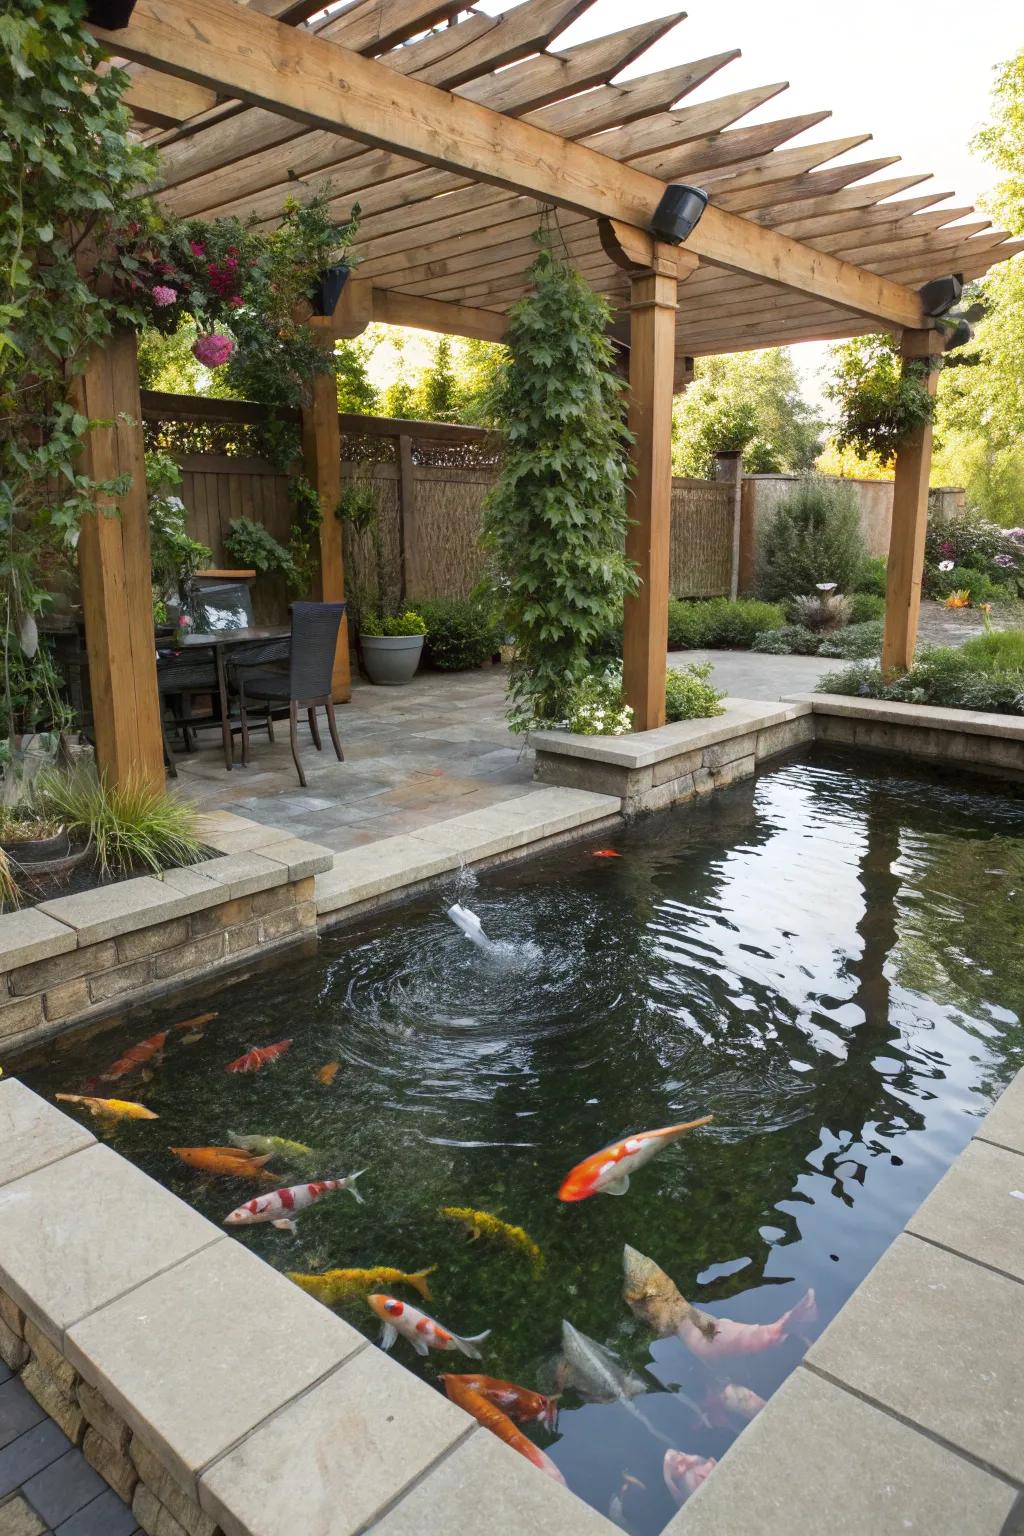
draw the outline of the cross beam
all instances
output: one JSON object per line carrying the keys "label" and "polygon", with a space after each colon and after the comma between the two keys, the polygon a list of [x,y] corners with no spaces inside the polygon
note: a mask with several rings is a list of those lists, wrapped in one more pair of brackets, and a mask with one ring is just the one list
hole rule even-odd
{"label": "cross beam", "polygon": [[[411,78],[304,29],[288,27],[229,0],[139,0],[128,27],[113,33],[92,29],[118,55],[312,126],[347,135],[366,144],[409,155],[425,163],[596,217],[606,217],[646,231],[665,187],[661,180],[553,133]],[[928,326],[916,294],[910,289],[711,205],[688,241],[688,249],[702,260],[801,292],[884,324],[921,329]]]}

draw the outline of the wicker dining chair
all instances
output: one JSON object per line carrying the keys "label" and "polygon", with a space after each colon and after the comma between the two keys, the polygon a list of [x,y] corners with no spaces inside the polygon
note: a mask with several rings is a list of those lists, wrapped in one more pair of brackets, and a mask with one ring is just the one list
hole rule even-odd
{"label": "wicker dining chair", "polygon": [[[157,654],[157,680],[164,751],[170,775],[177,779],[177,769],[168,727],[181,733],[186,750],[194,751],[194,736],[197,730],[221,725],[219,710],[199,717],[193,711],[193,699],[198,695],[207,695],[217,702],[217,677],[213,652],[204,648],[190,648],[188,652],[177,650]],[[169,721],[165,706],[170,707],[171,717]]]}
{"label": "wicker dining chair", "polygon": [[332,676],[338,634],[346,604],[302,602],[291,604],[291,645],[287,672],[247,663],[243,657],[232,664],[232,681],[238,695],[243,765],[248,765],[251,728],[250,713],[255,705],[259,723],[271,724],[275,712],[282,720],[286,712],[289,720],[291,750],[301,786],[308,787],[299,754],[297,731],[299,710],[305,710],[316,750],[322,750],[316,709],[323,706],[338,761],[344,761],[332,699]]}

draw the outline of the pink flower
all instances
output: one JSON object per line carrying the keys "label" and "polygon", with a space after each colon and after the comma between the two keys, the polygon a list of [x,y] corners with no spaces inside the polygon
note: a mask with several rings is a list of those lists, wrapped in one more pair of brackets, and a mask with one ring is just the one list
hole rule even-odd
{"label": "pink flower", "polygon": [[152,297],[155,305],[160,308],[167,307],[175,303],[178,297],[177,291],[173,288],[165,285],[156,285],[152,290]]}
{"label": "pink flower", "polygon": [[239,308],[243,306],[243,298],[239,295],[234,295],[229,301],[232,307]]}
{"label": "pink flower", "polygon": [[205,254],[205,246],[200,242],[192,240],[189,243],[190,249],[193,255],[200,257]]}
{"label": "pink flower", "polygon": [[181,614],[178,619],[178,625],[180,629],[184,631],[192,627],[192,620],[187,614]]}
{"label": "pink flower", "polygon": [[218,333],[212,333],[198,337],[191,350],[199,362],[205,366],[215,368],[226,363],[236,347],[231,339]]}

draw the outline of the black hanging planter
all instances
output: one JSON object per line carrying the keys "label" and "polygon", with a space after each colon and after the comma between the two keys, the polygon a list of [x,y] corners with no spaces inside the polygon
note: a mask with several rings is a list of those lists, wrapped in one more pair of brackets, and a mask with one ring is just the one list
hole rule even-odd
{"label": "black hanging planter", "polygon": [[320,271],[316,284],[311,294],[314,313],[320,316],[330,316],[334,311],[350,272],[348,265],[338,264]]}
{"label": "black hanging planter", "polygon": [[86,20],[107,30],[118,30],[128,27],[137,0],[88,0]]}

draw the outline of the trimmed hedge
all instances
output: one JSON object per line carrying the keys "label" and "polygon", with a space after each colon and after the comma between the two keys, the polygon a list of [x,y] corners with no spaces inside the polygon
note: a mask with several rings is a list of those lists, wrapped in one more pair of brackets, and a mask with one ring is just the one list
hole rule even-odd
{"label": "trimmed hedge", "polygon": [[733,648],[749,649],[759,633],[779,628],[785,623],[785,614],[781,605],[743,598],[732,601],[724,597],[697,601],[670,600],[668,619],[668,650]]}
{"label": "trimmed hedge", "polygon": [[409,604],[425,619],[427,626],[424,653],[425,663],[439,670],[454,671],[475,669],[485,664],[500,647],[502,636],[493,616],[482,603],[469,599],[421,599]]}

